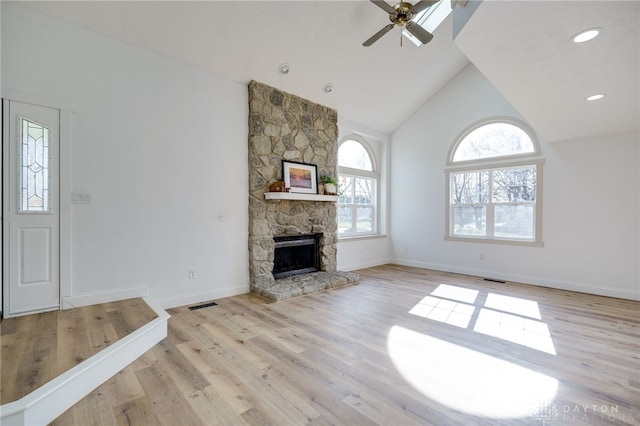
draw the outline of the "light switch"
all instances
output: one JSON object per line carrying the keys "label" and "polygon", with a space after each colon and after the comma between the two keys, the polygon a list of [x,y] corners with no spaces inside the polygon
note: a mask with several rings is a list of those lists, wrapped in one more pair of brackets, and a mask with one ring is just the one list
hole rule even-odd
{"label": "light switch", "polygon": [[91,204],[91,197],[90,193],[84,192],[73,192],[72,195],[72,204]]}

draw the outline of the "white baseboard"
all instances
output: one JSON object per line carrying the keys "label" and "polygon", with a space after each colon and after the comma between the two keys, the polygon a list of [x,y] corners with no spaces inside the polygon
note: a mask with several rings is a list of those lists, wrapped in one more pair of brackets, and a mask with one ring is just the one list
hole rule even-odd
{"label": "white baseboard", "polygon": [[338,265],[338,270],[343,271],[354,271],[367,268],[384,265],[389,263],[388,258],[383,260],[377,260],[358,263],[343,265]]}
{"label": "white baseboard", "polygon": [[153,299],[161,308],[166,309],[181,306],[189,305],[237,295],[249,293],[250,291],[249,285],[241,286],[227,287],[217,290],[200,292],[165,298]]}
{"label": "white baseboard", "polygon": [[399,265],[410,266],[446,272],[458,273],[462,274],[514,282],[564,290],[609,297],[640,301],[640,293],[635,293],[632,291],[628,291],[592,286],[568,281],[552,280],[537,277],[513,274],[509,274],[499,273],[492,271],[446,265],[434,264],[425,262],[409,261],[398,259],[392,259],[390,263]]}
{"label": "white baseboard", "polygon": [[66,297],[63,297],[61,301],[61,309],[68,309],[123,300],[148,296],[148,287],[134,287],[132,288],[120,289],[90,293]]}
{"label": "white baseboard", "polygon": [[169,316],[165,311],[151,301],[145,299],[146,303],[157,313],[157,318],[91,357],[17,401],[0,406],[0,425],[41,425],[48,424],[99,386],[147,351],[167,336],[167,323]]}

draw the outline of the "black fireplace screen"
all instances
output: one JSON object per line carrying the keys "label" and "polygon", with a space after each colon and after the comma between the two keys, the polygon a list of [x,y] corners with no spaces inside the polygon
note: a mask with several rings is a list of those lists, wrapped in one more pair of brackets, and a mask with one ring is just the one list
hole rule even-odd
{"label": "black fireplace screen", "polygon": [[290,235],[274,236],[275,246],[273,274],[275,279],[283,278],[289,276],[313,272],[319,270],[319,244],[320,234],[302,234],[298,235]]}

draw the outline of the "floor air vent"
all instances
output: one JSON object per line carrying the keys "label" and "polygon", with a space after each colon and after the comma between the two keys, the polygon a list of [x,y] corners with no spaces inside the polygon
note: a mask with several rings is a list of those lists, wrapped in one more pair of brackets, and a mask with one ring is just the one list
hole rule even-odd
{"label": "floor air vent", "polygon": [[505,281],[496,279],[484,278],[485,282],[486,281],[492,282],[505,284],[507,282]]}
{"label": "floor air vent", "polygon": [[214,302],[208,302],[210,303],[206,303],[198,305],[191,306],[187,309],[192,310],[196,310],[213,306],[215,306],[218,304]]}

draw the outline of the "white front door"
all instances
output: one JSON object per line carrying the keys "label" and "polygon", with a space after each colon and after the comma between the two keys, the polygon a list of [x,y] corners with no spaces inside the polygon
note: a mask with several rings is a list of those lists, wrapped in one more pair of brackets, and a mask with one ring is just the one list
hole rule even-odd
{"label": "white front door", "polygon": [[59,308],[60,299],[59,270],[59,130],[60,110],[29,104],[4,100],[3,105],[3,234],[3,287],[4,316],[12,316]]}

